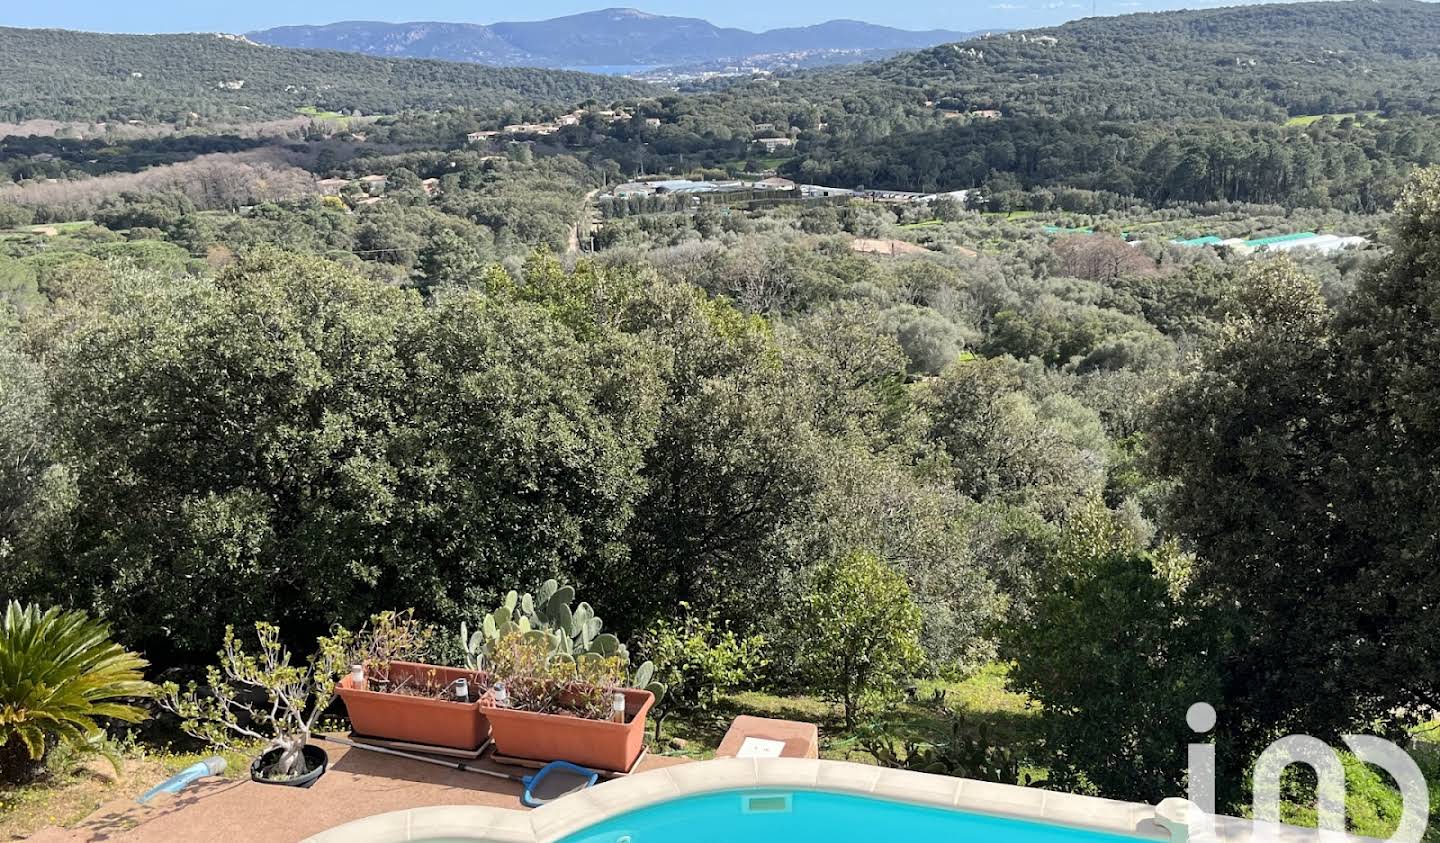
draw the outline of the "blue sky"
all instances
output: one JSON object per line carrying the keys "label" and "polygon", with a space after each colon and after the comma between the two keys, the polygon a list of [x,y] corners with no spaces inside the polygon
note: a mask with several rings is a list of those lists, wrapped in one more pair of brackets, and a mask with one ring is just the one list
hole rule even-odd
{"label": "blue sky", "polygon": [[611,6],[632,5],[647,12],[705,18],[717,24],[755,30],[814,23],[836,18],[851,18],[906,28],[968,30],[1048,25],[1091,14],[1092,3],[1101,15],[1172,8],[1230,6],[1246,0],[949,0],[897,0],[879,5],[871,0],[729,0],[722,4],[704,0],[578,0],[531,0],[523,4],[465,2],[461,0],[308,0],[246,0],[239,2],[116,0],[3,0],[0,4],[0,26],[51,27],[117,32],[248,31],[281,25],[364,19],[396,21],[421,20],[489,23],[504,20],[534,20]]}

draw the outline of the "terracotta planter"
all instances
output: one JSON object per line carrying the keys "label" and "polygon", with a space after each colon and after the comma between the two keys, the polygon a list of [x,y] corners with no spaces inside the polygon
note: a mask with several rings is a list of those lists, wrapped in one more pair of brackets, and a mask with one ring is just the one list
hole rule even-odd
{"label": "terracotta planter", "polygon": [[627,723],[587,719],[563,714],[541,714],[509,708],[498,708],[488,699],[483,703],[497,755],[543,761],[563,760],[586,767],[617,772],[628,771],[643,751],[647,714],[656,700],[651,692],[635,689],[622,689],[626,699]]}
{"label": "terracotta planter", "polygon": [[[354,732],[363,736],[466,750],[477,750],[489,735],[489,724],[480,702],[467,703],[394,693],[356,689],[350,676],[345,676],[338,685],[337,692],[345,704]],[[457,678],[467,678],[472,695],[481,694],[481,700],[488,699],[486,683],[480,675],[468,670],[404,662],[391,662],[388,678],[393,685],[409,679],[411,686],[447,686]]]}

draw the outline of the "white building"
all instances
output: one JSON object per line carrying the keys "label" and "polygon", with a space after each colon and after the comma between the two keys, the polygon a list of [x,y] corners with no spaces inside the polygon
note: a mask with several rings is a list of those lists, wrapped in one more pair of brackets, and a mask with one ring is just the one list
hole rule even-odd
{"label": "white building", "polygon": [[1288,252],[1309,250],[1319,252],[1323,254],[1331,254],[1351,248],[1362,248],[1369,243],[1366,238],[1355,236],[1339,236],[1331,234],[1327,234],[1314,237],[1271,244],[1262,248],[1267,251],[1274,252]]}
{"label": "white building", "polygon": [[803,198],[815,198],[846,197],[855,195],[855,191],[849,189],[810,184],[802,184],[800,187]]}
{"label": "white building", "polygon": [[764,147],[767,153],[772,153],[778,149],[783,148],[791,148],[795,146],[795,140],[791,138],[761,138],[754,142]]}
{"label": "white building", "polygon": [[617,198],[628,198],[638,196],[648,196],[656,194],[656,189],[654,185],[650,183],[640,182],[631,182],[618,185],[612,191],[612,195]]}

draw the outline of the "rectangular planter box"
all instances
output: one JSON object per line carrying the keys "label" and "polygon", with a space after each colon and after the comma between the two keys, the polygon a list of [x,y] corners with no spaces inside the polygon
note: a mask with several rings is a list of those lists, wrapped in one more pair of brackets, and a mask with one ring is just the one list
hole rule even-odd
{"label": "rectangular planter box", "polygon": [[622,689],[626,699],[627,722],[622,724],[558,714],[541,714],[509,708],[495,708],[488,699],[485,704],[496,754],[545,762],[560,760],[605,771],[624,772],[629,770],[643,751],[647,715],[656,700],[648,690]]}
{"label": "rectangular planter box", "polygon": [[[489,735],[489,723],[481,702],[468,703],[368,690],[355,689],[351,676],[345,676],[338,685],[337,692],[345,704],[354,733],[365,736],[465,750],[477,750]],[[389,674],[392,683],[410,679],[412,684],[426,685],[434,670],[434,683],[442,687],[461,677],[468,679],[472,695],[482,694],[481,700],[489,700],[485,681],[478,673],[462,669],[404,662],[391,662]]]}

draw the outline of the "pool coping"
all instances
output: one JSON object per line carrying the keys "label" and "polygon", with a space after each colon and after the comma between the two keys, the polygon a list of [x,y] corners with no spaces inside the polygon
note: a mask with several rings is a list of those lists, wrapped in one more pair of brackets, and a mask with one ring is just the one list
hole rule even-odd
{"label": "pool coping", "polygon": [[[1156,806],[842,761],[787,758],[726,758],[651,770],[608,781],[529,812],[482,806],[444,806],[409,809],[363,818],[307,838],[303,843],[398,843],[442,837],[482,840],[494,843],[550,843],[625,812],[684,797],[720,791],[762,788],[818,790],[1046,823],[1149,840],[1185,843],[1188,835],[1183,811],[1175,811],[1173,803],[1184,800],[1167,800],[1158,813]],[[1255,822],[1217,816],[1216,843],[1248,843],[1255,838]],[[1301,843],[1320,839],[1315,829],[1280,825],[1280,843]],[[1365,843],[1370,839],[1346,835],[1346,843]]]}

